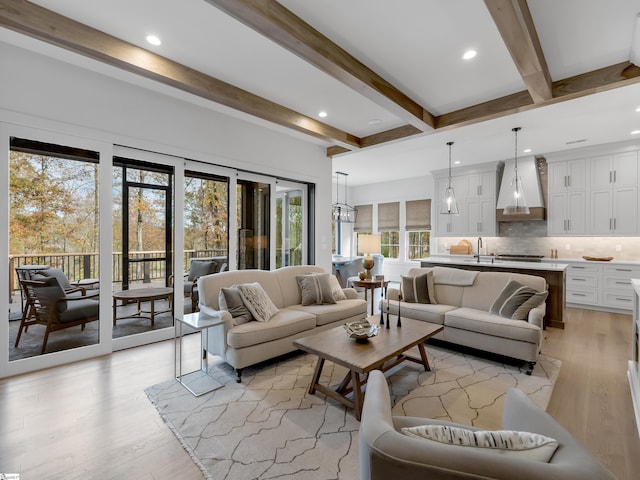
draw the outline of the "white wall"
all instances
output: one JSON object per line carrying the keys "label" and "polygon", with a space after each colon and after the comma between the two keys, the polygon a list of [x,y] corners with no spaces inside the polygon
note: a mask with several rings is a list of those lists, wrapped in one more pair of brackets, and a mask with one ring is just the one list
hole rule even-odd
{"label": "white wall", "polygon": [[[122,81],[4,43],[0,42],[0,121],[53,130],[63,133],[207,162],[316,184],[316,263],[327,269],[331,267],[331,231],[330,216],[331,194],[331,163],[326,160],[325,147],[254,124]],[[2,161],[6,163],[6,155],[1,155]]]}
{"label": "white wall", "polygon": [[[373,204],[373,218],[374,232],[377,226],[377,204],[397,201],[400,202],[400,211],[401,229],[404,225],[405,213],[405,202],[409,200],[432,199],[432,219],[434,205],[438,203],[434,197],[434,178],[430,175],[414,177],[396,181],[349,187],[348,200],[351,205],[360,205]],[[410,262],[405,260],[406,256],[404,241],[404,231],[401,232],[400,259],[385,259],[383,264],[384,276],[394,281],[398,281],[401,275],[405,274],[410,267],[419,266],[419,262]],[[342,255],[347,256],[356,256],[356,246],[352,244],[354,239],[352,225],[343,225]]]}

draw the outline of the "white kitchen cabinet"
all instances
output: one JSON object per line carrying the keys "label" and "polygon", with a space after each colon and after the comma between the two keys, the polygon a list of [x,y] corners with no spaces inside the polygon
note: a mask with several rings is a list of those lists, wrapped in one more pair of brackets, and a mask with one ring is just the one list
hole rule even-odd
{"label": "white kitchen cabinet", "polygon": [[549,193],[564,193],[575,190],[584,191],[587,185],[586,178],[587,170],[585,157],[577,159],[548,164],[549,184]]}
{"label": "white kitchen cabinet", "polygon": [[548,221],[547,226],[548,234],[553,236],[582,235],[586,233],[587,222],[586,187],[586,159],[583,158],[548,164],[549,182],[549,202],[547,215]]}
{"label": "white kitchen cabinet", "polygon": [[599,280],[601,274],[600,265],[594,264],[587,264],[583,263],[570,263],[565,272],[566,290],[565,288],[566,302],[581,305],[589,305],[596,306],[600,304]]}
{"label": "white kitchen cabinet", "polygon": [[640,277],[640,263],[623,263],[591,262],[580,260],[564,260],[560,263],[567,263],[568,267],[565,271],[565,285],[566,305],[607,311],[622,311],[627,312],[631,310],[633,304],[632,279]]}
{"label": "white kitchen cabinet", "polygon": [[474,200],[466,199],[465,207],[466,213],[465,217],[466,223],[465,230],[467,234],[478,236],[495,236],[496,232],[496,208],[494,199],[481,200],[475,199]]}
{"label": "white kitchen cabinet", "polygon": [[640,266],[630,265],[607,265],[603,266],[602,285],[602,302],[603,306],[628,310],[632,310],[633,300],[633,292],[631,279],[636,278],[640,278]]}
{"label": "white kitchen cabinet", "polygon": [[590,207],[590,218],[589,233],[600,235],[632,235],[638,233],[638,160],[637,151],[593,157],[590,160]]}
{"label": "white kitchen cabinet", "polygon": [[496,190],[497,164],[492,164],[488,167],[484,166],[484,170],[477,170],[466,173],[458,173],[452,176],[451,180],[459,210],[459,216],[439,214],[442,199],[448,184],[448,177],[438,178],[436,182],[438,195],[437,211],[436,232],[437,236],[496,236]]}

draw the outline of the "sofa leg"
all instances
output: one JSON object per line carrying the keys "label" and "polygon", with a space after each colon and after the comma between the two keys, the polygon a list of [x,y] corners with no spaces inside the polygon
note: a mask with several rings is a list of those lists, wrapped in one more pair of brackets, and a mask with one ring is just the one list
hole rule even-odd
{"label": "sofa leg", "polygon": [[534,369],[536,362],[527,362],[529,368],[525,373],[530,376],[532,374],[532,370]]}
{"label": "sofa leg", "polygon": [[236,383],[241,383],[241,375],[243,370],[241,367],[240,369],[236,369],[237,377]]}

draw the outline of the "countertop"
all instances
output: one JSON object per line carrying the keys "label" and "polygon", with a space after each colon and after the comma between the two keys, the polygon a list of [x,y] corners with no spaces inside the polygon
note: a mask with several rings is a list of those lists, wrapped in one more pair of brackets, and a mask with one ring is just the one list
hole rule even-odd
{"label": "countertop", "polygon": [[559,271],[564,271],[568,266],[568,264],[559,262],[557,259],[547,259],[550,261],[538,262],[525,262],[503,261],[496,261],[492,263],[491,260],[483,260],[489,257],[485,257],[479,262],[471,256],[464,255],[460,255],[461,258],[453,258],[453,256],[445,256],[433,255],[433,256],[420,260],[424,262],[431,262],[440,264],[461,265],[475,265],[492,268],[508,268],[532,270]]}

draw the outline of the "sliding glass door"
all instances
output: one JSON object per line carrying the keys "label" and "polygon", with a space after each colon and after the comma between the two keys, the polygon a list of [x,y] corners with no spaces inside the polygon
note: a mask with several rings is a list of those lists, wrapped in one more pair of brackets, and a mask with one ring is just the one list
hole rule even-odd
{"label": "sliding glass door", "polygon": [[276,252],[276,268],[293,265],[301,265],[307,262],[307,240],[307,224],[306,185],[278,180],[276,186],[276,216],[275,234]]}

